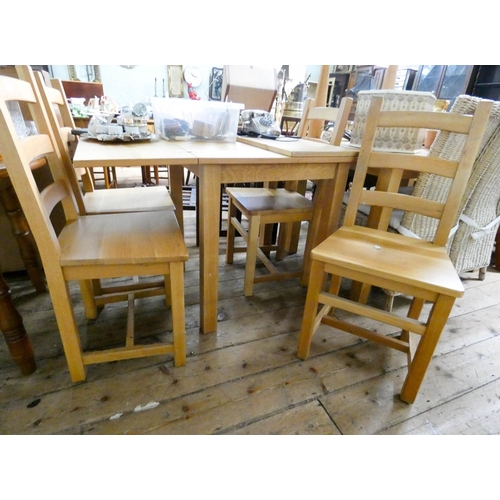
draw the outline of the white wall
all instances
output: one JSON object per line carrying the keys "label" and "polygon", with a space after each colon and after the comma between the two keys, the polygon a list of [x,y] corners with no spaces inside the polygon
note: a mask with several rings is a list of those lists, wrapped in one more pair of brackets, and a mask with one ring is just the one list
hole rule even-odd
{"label": "white wall", "polygon": [[[119,65],[99,65],[101,77],[105,93],[120,105],[132,105],[138,102],[148,102],[155,94],[155,77],[156,79],[156,93],[157,97],[163,97],[163,81],[165,85],[165,93],[168,98],[168,65],[138,65],[129,69]],[[310,82],[318,82],[321,69],[321,65],[290,65],[294,77],[293,86],[304,81],[310,74]],[[195,63],[190,65],[199,67],[203,74],[203,83],[194,90],[202,100],[209,100],[209,93],[210,75],[213,67],[223,68],[223,65],[199,65]],[[54,65],[50,67],[53,77],[61,79],[69,79],[68,67],[63,65]],[[86,80],[85,66],[76,66],[77,76],[82,80]],[[184,82],[184,92],[187,99],[187,86]],[[399,67],[413,67],[409,65],[403,65]]]}
{"label": "white wall", "polygon": [[[100,73],[105,93],[120,105],[133,104],[137,102],[148,102],[155,94],[155,77],[157,82],[156,89],[157,97],[163,97],[163,80],[165,84],[165,93],[168,98],[168,65],[138,65],[132,68],[128,69],[118,65],[99,65]],[[222,68],[224,65],[204,65],[190,64],[200,68],[203,74],[203,83],[194,90],[202,100],[209,100],[210,75],[213,67]],[[311,73],[311,80],[317,80],[321,66],[303,66],[294,67],[296,76],[303,81]],[[51,65],[50,69],[54,78],[65,80],[69,79],[68,67],[63,65]],[[75,66],[77,75],[82,81],[87,81],[85,66]],[[187,86],[184,82],[184,89],[185,97],[188,98]]]}
{"label": "white wall", "polygon": [[[166,98],[168,95],[168,65],[138,65],[130,69],[117,65],[99,65],[100,72],[105,94],[111,98],[120,105],[134,104],[138,102],[148,102],[155,94],[155,77],[156,79],[156,93],[157,97],[163,97],[163,81],[165,85]],[[203,83],[195,89],[199,97],[204,100],[209,100],[209,86],[212,67],[222,68],[222,65],[214,65],[206,66],[191,64],[200,68],[203,74]],[[52,65],[50,69],[54,78],[69,79],[69,75],[67,66]],[[77,76],[82,80],[86,80],[85,66],[76,66]],[[186,84],[184,84],[185,97],[188,97]]]}

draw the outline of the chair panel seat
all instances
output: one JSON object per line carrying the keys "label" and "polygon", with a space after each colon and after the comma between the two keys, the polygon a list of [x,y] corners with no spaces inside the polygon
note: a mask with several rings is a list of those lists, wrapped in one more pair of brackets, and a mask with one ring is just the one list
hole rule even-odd
{"label": "chair panel seat", "polygon": [[226,188],[226,192],[233,197],[236,205],[244,209],[251,215],[262,215],[270,212],[274,214],[289,213],[294,210],[298,212],[313,211],[313,202],[297,192],[291,191],[281,188],[277,189],[261,188],[246,188]]}
{"label": "chair panel seat", "polygon": [[383,232],[370,228],[358,226],[340,228],[312,251],[312,258],[334,265],[412,286],[423,288],[438,293],[443,293],[456,297],[462,296],[464,292],[464,287],[444,247],[436,246],[427,241],[411,238],[395,233]]}
{"label": "chair panel seat", "polygon": [[84,216],[75,221],[68,223],[63,229],[59,237],[61,249],[60,264],[64,266],[98,265],[137,264],[147,264],[188,260],[188,252],[174,212],[165,210],[161,212],[141,212],[121,214],[108,214]]}
{"label": "chair panel seat", "polygon": [[85,194],[84,199],[85,206],[88,214],[101,213],[124,213],[136,211],[147,211],[176,210],[167,188],[162,186],[157,187],[137,188],[123,188],[111,190],[96,190]]}

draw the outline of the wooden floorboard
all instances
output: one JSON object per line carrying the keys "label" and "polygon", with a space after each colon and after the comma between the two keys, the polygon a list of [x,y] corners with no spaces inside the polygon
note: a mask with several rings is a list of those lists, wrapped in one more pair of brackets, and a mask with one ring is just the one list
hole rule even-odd
{"label": "wooden floorboard", "polygon": [[[36,295],[24,272],[5,274],[15,303],[21,313],[34,348],[38,369],[31,376],[21,376],[9,353],[4,341],[0,340],[0,434],[102,434],[254,434],[354,435],[375,434],[500,434],[500,273],[490,268],[484,281],[478,281],[474,272],[464,275],[465,296],[456,302],[416,402],[410,406],[397,398],[407,369],[405,355],[322,326],[314,337],[310,356],[305,362],[295,357],[306,290],[296,280],[257,284],[253,298],[243,296],[244,254],[237,254],[233,266],[224,265],[224,239],[220,245],[219,327],[217,334],[199,334],[198,251],[195,245],[195,211],[185,211],[186,237],[191,257],[186,266],[186,296],[187,362],[185,367],[175,368],[170,356],[88,366],[88,380],[78,384],[71,384],[48,294]],[[108,305],[95,321],[85,320],[77,286],[71,286],[84,348],[102,348],[119,343],[126,316],[122,304]],[[136,321],[140,337],[169,338],[172,317],[160,297],[138,303]],[[405,297],[395,297],[395,308],[406,307],[408,302]],[[300,265],[299,257],[290,257],[285,265],[292,267]],[[373,300],[380,302],[386,299],[381,291],[375,291]]]}

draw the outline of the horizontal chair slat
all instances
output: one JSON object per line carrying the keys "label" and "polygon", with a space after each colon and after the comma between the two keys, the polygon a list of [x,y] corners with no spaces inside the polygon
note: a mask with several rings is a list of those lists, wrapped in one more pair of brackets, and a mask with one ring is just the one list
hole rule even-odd
{"label": "horizontal chair slat", "polygon": [[442,215],[444,208],[444,204],[434,201],[418,197],[394,193],[381,192],[366,190],[361,195],[361,203],[370,206],[379,206],[419,213],[429,217],[438,218]]}
{"label": "horizontal chair slat", "polygon": [[50,139],[48,135],[33,135],[21,139],[22,143],[22,148],[24,156],[24,161],[30,164],[33,160],[50,153],[54,152],[53,146]]}
{"label": "horizontal chair slat", "polygon": [[472,122],[472,116],[466,115],[459,115],[455,113],[438,113],[430,111],[381,111],[378,127],[399,127],[418,128],[444,130],[457,133],[464,134],[468,133],[470,127]]}
{"label": "horizontal chair slat", "polygon": [[449,178],[454,177],[456,170],[458,166],[458,162],[435,157],[422,156],[416,155],[403,155],[396,153],[381,153],[375,152],[370,155],[369,167],[376,168],[380,168],[401,169],[403,165],[405,170],[415,171],[425,173],[434,173]]}
{"label": "horizontal chair slat", "polygon": [[59,105],[63,105],[64,104],[64,100],[60,91],[54,88],[46,86],[45,88],[45,92],[46,92],[50,102],[55,103]]}
{"label": "horizontal chair slat", "polygon": [[5,76],[0,76],[0,84],[4,96],[6,101],[20,101],[35,102],[35,98],[31,87],[29,83],[22,81],[20,84],[16,82],[18,78],[14,78]]}
{"label": "horizontal chair slat", "polygon": [[48,213],[50,214],[57,203],[69,195],[68,189],[67,188],[63,181],[59,181],[48,186],[41,192],[41,198],[44,205]]}

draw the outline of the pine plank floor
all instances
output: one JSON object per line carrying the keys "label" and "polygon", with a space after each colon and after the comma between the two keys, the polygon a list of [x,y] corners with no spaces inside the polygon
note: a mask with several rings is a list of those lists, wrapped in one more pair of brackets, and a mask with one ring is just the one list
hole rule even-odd
{"label": "pine plank floor", "polygon": [[[224,238],[220,240],[219,326],[217,334],[199,333],[198,249],[195,245],[195,211],[185,211],[185,235],[191,257],[186,266],[186,319],[188,360],[185,367],[174,368],[171,357],[158,357],[88,366],[87,381],[77,384],[71,383],[48,294],[36,295],[25,273],[9,273],[5,276],[34,348],[38,369],[33,375],[23,377],[12,361],[4,341],[0,339],[0,435],[84,435],[135,434],[196,435],[221,434],[284,435],[467,434],[491,435],[500,433],[500,273],[490,268],[484,281],[478,281],[476,272],[464,274],[465,296],[456,302],[416,402],[412,405],[401,402],[398,396],[406,370],[406,357],[402,354],[322,326],[315,336],[308,361],[299,360],[295,355],[306,291],[296,280],[256,285],[254,297],[243,297],[244,254],[236,254],[234,266],[224,263]],[[106,347],[120,342],[126,318],[123,304],[108,305],[95,321],[86,321],[76,285],[71,287],[84,348]],[[137,302],[136,325],[140,337],[161,338],[170,336],[170,314],[159,297]],[[291,267],[300,265],[298,256],[288,256],[284,265]],[[404,297],[395,297],[395,308],[406,307],[409,301]],[[379,303],[386,299],[382,291],[375,291],[370,299]],[[301,245],[307,226],[303,225]]]}

